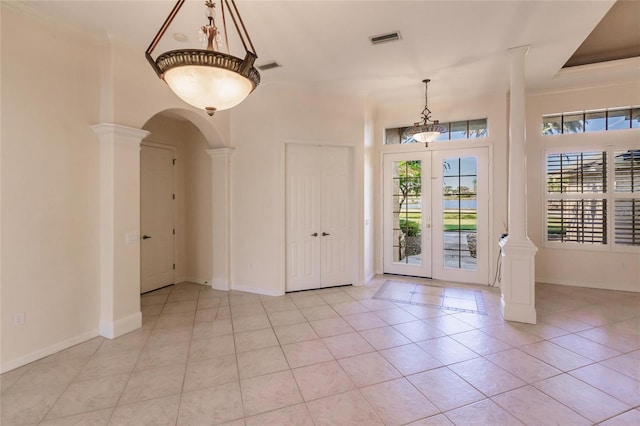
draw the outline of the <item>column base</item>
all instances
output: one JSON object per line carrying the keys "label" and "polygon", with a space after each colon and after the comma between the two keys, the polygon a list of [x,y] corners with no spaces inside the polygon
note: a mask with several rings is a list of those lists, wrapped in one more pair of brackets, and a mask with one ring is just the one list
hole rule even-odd
{"label": "column base", "polygon": [[529,239],[516,241],[507,239],[501,243],[502,249],[502,274],[503,278],[502,285],[501,310],[505,320],[532,324],[536,324],[537,318],[535,307],[535,255],[538,249]]}

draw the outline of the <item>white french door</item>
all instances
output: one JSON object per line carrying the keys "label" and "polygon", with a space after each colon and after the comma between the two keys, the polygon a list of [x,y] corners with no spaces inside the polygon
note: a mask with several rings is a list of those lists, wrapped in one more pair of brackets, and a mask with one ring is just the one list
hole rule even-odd
{"label": "white french door", "polygon": [[174,168],[173,161],[175,154],[173,147],[164,147],[143,144],[141,148],[141,156],[140,165],[141,169],[140,184],[141,236],[141,294],[150,291],[175,283],[174,206]]}
{"label": "white french door", "polygon": [[385,154],[383,158],[384,236],[384,272],[389,273],[433,278],[452,281],[485,284],[489,283],[489,203],[488,148],[480,148]]}
{"label": "white french door", "polygon": [[288,144],[286,150],[286,251],[287,274],[286,291],[293,291],[349,284],[353,283],[353,230],[351,224],[352,184],[352,156],[351,149],[347,147],[320,146]]}
{"label": "white french door", "polygon": [[430,171],[431,163],[430,152],[418,152],[420,153],[385,154],[383,163],[384,177],[384,272],[388,273],[424,277],[431,277],[431,195]]}

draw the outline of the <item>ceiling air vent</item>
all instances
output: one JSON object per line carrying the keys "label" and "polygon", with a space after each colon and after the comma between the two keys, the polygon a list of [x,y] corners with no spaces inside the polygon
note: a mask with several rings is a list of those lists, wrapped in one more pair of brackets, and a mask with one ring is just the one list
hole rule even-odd
{"label": "ceiling air vent", "polygon": [[258,65],[257,68],[262,71],[264,71],[275,68],[281,67],[281,65],[274,61],[272,61],[262,65]]}
{"label": "ceiling air vent", "polygon": [[383,34],[369,37],[370,41],[374,45],[392,41],[396,41],[401,39],[400,33],[396,31],[391,33]]}

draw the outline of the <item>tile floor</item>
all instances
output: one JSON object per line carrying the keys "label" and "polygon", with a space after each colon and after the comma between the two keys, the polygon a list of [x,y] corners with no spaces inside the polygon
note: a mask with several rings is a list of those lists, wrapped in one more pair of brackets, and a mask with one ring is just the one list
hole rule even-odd
{"label": "tile floor", "polygon": [[[113,340],[97,338],[2,375],[2,425],[277,425],[468,425],[575,425],[640,425],[640,294],[546,285],[537,285],[538,325],[503,322],[499,313],[499,295],[496,289],[481,288],[487,315],[449,310],[418,304],[394,303],[372,297],[382,288],[397,290],[428,281],[379,276],[367,287],[346,287],[296,293],[280,297],[268,297],[236,292],[223,293],[203,286],[185,283],[142,296],[143,328]],[[480,288],[456,285],[450,293],[461,299]]]}

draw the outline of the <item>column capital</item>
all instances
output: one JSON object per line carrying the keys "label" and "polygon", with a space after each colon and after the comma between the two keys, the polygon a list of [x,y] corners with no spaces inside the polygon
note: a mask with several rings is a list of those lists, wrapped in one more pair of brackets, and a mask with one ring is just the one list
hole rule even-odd
{"label": "column capital", "polygon": [[91,128],[96,135],[100,137],[103,136],[117,136],[125,138],[136,139],[141,140],[150,135],[150,132],[145,130],[129,127],[112,123],[100,123],[95,125],[91,126]]}
{"label": "column capital", "polygon": [[226,158],[231,157],[235,150],[235,148],[217,148],[213,149],[209,149],[205,151],[209,154],[212,158]]}

